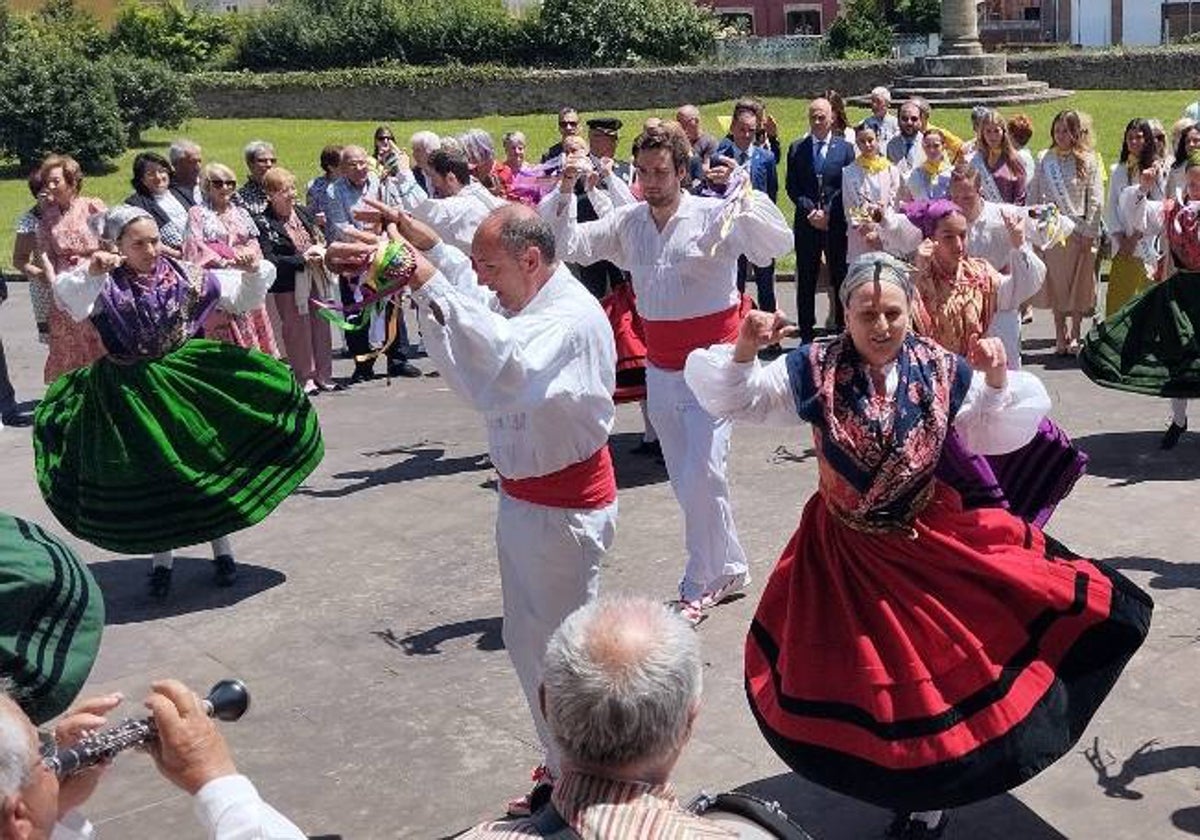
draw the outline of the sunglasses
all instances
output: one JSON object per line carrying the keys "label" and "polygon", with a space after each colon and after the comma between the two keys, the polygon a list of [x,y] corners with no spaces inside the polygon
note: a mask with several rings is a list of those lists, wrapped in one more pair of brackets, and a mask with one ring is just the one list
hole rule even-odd
{"label": "sunglasses", "polygon": [[564,128],[571,127],[577,127],[580,123],[577,121],[560,121],[559,126]]}
{"label": "sunglasses", "polygon": [[237,184],[237,180],[217,180],[215,179],[210,181],[211,186],[215,188],[225,187],[228,188],[236,188]]}
{"label": "sunglasses", "polygon": [[396,139],[390,135],[382,135],[375,138],[377,142],[385,140],[389,141],[393,141]]}

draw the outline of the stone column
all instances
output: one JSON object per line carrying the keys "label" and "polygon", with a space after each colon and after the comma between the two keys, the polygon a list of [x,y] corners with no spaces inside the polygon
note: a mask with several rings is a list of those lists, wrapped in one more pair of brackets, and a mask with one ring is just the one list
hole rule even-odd
{"label": "stone column", "polygon": [[941,43],[938,55],[949,56],[979,55],[984,52],[979,37],[976,4],[975,0],[942,0],[941,15]]}

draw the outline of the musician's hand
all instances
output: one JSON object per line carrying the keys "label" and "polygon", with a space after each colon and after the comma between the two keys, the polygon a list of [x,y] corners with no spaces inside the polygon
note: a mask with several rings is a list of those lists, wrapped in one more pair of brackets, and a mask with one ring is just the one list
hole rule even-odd
{"label": "musician's hand", "polygon": [[214,721],[206,715],[199,697],[178,680],[165,680],[152,683],[153,692],[144,703],[153,715],[159,738],[148,746],[160,773],[169,781],[193,796],[211,780],[237,773],[231,754]]}
{"label": "musician's hand", "polygon": [[[105,716],[123,701],[123,696],[119,693],[90,697],[74,705],[55,725],[53,734],[57,745],[60,749],[74,746],[85,736],[106,726],[108,722]],[[60,818],[68,812],[79,807],[90,798],[109,764],[105,762],[88,768],[61,781],[59,785],[58,812]]]}
{"label": "musician's hand", "polygon": [[733,358],[735,362],[744,363],[752,361],[756,356],[759,349],[778,343],[785,337],[797,335],[797,329],[786,317],[782,311],[770,312],[751,310],[744,318],[740,327]]}
{"label": "musician's hand", "polygon": [[999,338],[991,337],[980,338],[973,335],[968,341],[968,348],[967,359],[972,369],[985,374],[986,381],[989,386],[997,389],[1005,387],[1007,383],[1007,362],[1006,353],[1003,343]]}

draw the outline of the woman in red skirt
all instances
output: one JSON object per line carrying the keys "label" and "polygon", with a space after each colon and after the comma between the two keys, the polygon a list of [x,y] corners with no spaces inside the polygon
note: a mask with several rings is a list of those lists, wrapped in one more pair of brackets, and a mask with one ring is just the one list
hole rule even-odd
{"label": "woman in red skirt", "polygon": [[1127,579],[1100,563],[1077,557],[1025,521],[999,508],[966,509],[957,493],[933,476],[948,430],[953,426],[973,451],[990,456],[1019,448],[1032,438],[1051,403],[1036,377],[1007,369],[1000,339],[979,339],[966,359],[910,332],[912,287],[903,264],[876,252],[855,261],[840,291],[847,314],[847,332],[833,340],[800,347],[765,367],[756,360],[757,349],[777,341],[788,327],[781,314],[751,312],[736,343],[694,352],[687,362],[686,379],[706,409],[715,415],[762,423],[811,424],[819,463],[819,487],[767,584],[746,644],[746,688],[753,712],[770,746],[797,772],[816,783],[898,812],[887,837],[938,838],[946,825],[945,809],[1001,793],[1030,779],[1073,746],[1148,631],[1153,602]]}

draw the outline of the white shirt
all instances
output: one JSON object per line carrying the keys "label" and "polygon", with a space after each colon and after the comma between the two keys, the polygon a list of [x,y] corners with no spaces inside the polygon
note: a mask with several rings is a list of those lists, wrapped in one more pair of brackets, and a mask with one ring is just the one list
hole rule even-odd
{"label": "white shirt", "polygon": [[490,290],[481,286],[464,253],[441,242],[426,254],[440,272],[411,294],[419,307],[421,329],[427,351],[450,387],[485,415],[491,460],[501,475],[516,479],[547,475],[589,458],[605,445],[613,425],[616,353],[612,328],[598,302],[560,262],[550,279],[519,312],[507,313]]}
{"label": "white shirt", "polygon": [[400,174],[400,205],[414,217],[430,225],[444,241],[466,253],[470,253],[475,232],[479,225],[491,211],[506,204],[506,200],[492,194],[478,181],[472,180],[455,195],[442,198],[430,198],[409,172]]}
{"label": "white shirt", "polygon": [[682,194],[677,211],[660,233],[645,202],[621,206],[595,222],[577,223],[575,197],[558,195],[558,208],[549,218],[562,248],[561,259],[587,265],[604,259],[631,273],[640,315],[649,320],[679,320],[717,313],[738,304],[739,297],[736,286],[737,258],[743,253],[754,265],[766,265],[792,248],[794,234],[779,210],[764,193],[754,190],[726,228],[721,213],[726,204],[722,199]]}
{"label": "white shirt", "polygon": [[[757,360],[741,363],[733,361],[733,345],[716,345],[706,350],[696,350],[689,355],[685,370],[686,381],[705,410],[718,417],[764,425],[795,426],[806,422],[798,415],[785,354],[765,366]],[[953,423],[971,451],[984,455],[1004,454],[1020,448],[1031,440],[1051,407],[1051,401],[1042,383],[1034,375],[1010,370],[1006,387],[997,390],[988,386],[984,374],[974,372],[966,395]],[[885,388],[889,397],[894,395],[900,379],[894,361],[885,368]]]}
{"label": "white shirt", "polygon": [[[245,776],[233,775],[212,780],[199,790],[194,799],[195,814],[211,840],[305,840],[306,835],[285,817],[261,799],[253,784]],[[95,827],[78,812],[70,811],[54,828],[50,840],[92,840],[96,835]]]}
{"label": "white shirt", "polygon": [[[1111,167],[1108,191],[1108,199],[1104,207],[1103,214],[1104,223],[1113,240],[1114,253],[1120,246],[1124,238],[1136,232],[1131,220],[1125,218],[1126,214],[1122,206],[1121,197],[1124,190],[1132,186],[1136,189],[1140,184],[1140,177],[1135,177],[1132,181],[1127,166],[1119,162]],[[1153,235],[1141,237],[1132,255],[1146,264],[1148,274],[1153,275],[1160,256],[1156,239]],[[1161,201],[1168,192],[1164,175],[1146,197],[1151,200]]]}

